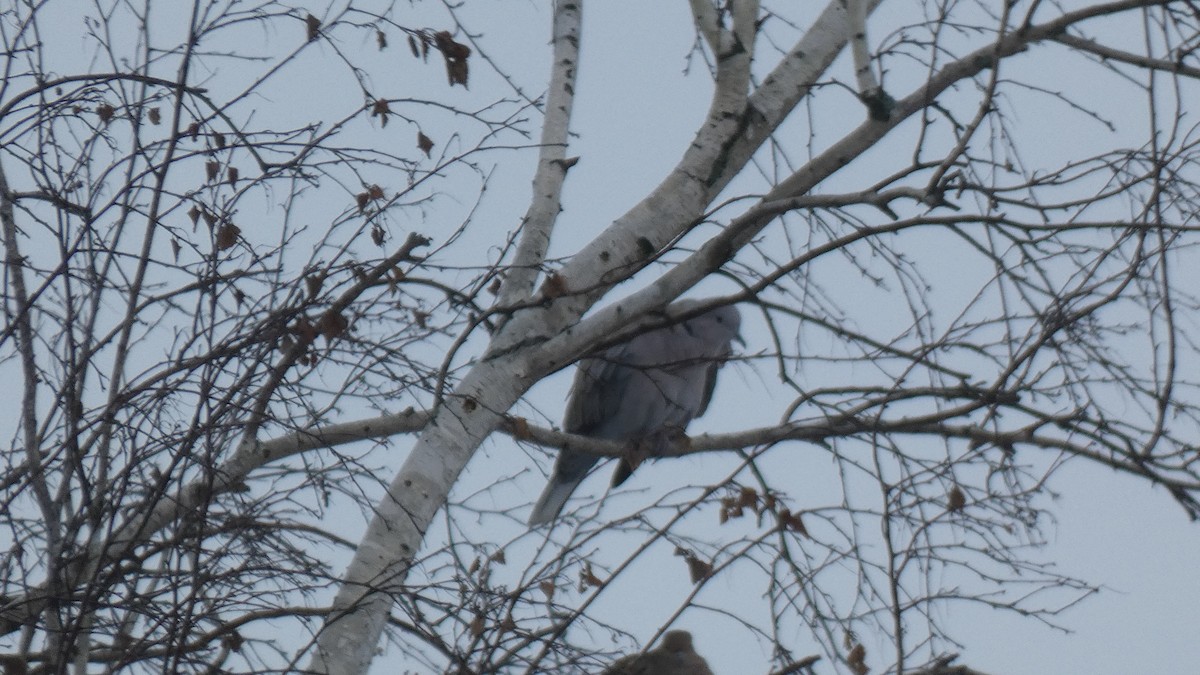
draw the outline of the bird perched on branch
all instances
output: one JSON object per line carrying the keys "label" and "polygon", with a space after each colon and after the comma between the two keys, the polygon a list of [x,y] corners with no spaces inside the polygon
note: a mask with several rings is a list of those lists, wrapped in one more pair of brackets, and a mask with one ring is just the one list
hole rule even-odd
{"label": "bird perched on branch", "polygon": [[692,635],[685,630],[668,631],[663,637],[661,645],[657,648],[644,653],[622,657],[605,670],[601,675],[714,675],[706,661],[694,650]]}
{"label": "bird perched on branch", "polygon": [[[734,306],[721,306],[677,323],[648,331],[579,362],[564,419],[565,432],[626,443],[629,456],[621,459],[613,478],[613,485],[619,485],[630,475],[642,457],[658,456],[675,442],[692,419],[704,413],[713,394],[717,372],[732,352],[731,343],[739,339],[740,315]],[[600,458],[593,454],[565,449],[560,452],[551,478],[529,517],[530,526],[555,520],[573,492]],[[705,304],[702,300],[683,300],[671,305],[672,314],[686,313]]]}

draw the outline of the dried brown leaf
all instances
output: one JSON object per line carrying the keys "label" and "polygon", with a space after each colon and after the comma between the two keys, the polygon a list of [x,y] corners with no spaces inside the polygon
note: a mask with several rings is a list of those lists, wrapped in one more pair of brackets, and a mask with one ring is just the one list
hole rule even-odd
{"label": "dried brown leaf", "polygon": [[738,500],[738,504],[743,507],[757,508],[759,496],[757,490],[751,487],[745,486],[740,489]]}
{"label": "dried brown leaf", "polygon": [[447,70],[448,79],[450,85],[460,84],[467,88],[469,75],[468,68],[468,59],[472,50],[466,45],[454,41],[450,33],[446,31],[441,31],[434,34],[434,43],[443,55]]}
{"label": "dried brown leaf", "polygon": [[590,563],[585,563],[580,573],[580,592],[589,588],[599,588],[604,586],[605,582],[596,575],[594,573]]}
{"label": "dried brown leaf", "polygon": [[387,99],[381,98],[373,102],[371,116],[376,116],[380,117],[381,126],[386,127],[388,120],[388,115],[390,112],[390,106]]}
{"label": "dried brown leaf", "polygon": [[151,107],[148,111],[148,118],[150,122],[154,125],[159,125],[161,122],[161,110],[157,107]]}
{"label": "dried brown leaf", "polygon": [[778,518],[780,526],[786,530],[793,531],[805,537],[809,536],[805,525],[799,513],[793,514],[788,508],[783,508],[778,513]]}
{"label": "dried brown leaf", "polygon": [[951,489],[948,494],[948,509],[952,512],[957,512],[963,509],[966,504],[966,496],[959,486],[955,485]]}
{"label": "dried brown leaf", "polygon": [[856,644],[850,651],[847,656],[847,663],[857,675],[867,675],[869,669],[865,663],[865,657],[866,653],[865,648],[862,644]]}
{"label": "dried brown leaf", "polygon": [[721,507],[719,511],[719,523],[724,525],[728,520],[742,517],[744,514],[744,509],[739,500],[732,497],[723,497],[720,501]]}
{"label": "dried brown leaf", "polygon": [[319,31],[321,24],[320,20],[309,13],[305,18],[307,41],[314,41],[319,35]]}
{"label": "dried brown leaf", "polygon": [[447,59],[447,72],[449,81],[452,86],[455,84],[462,84],[466,89],[468,80],[468,65],[465,59],[460,61]]}
{"label": "dried brown leaf", "polygon": [[675,556],[684,558],[689,570],[690,577],[693,583],[698,583],[711,575],[713,568],[712,564],[699,559],[693,552],[687,549],[677,546],[674,552]]}
{"label": "dried brown leaf", "polygon": [[713,565],[694,556],[689,556],[685,558],[687,564],[690,578],[693,584],[699,583],[711,576],[713,569]]}
{"label": "dried brown leaf", "polygon": [[433,149],[434,145],[433,141],[419,130],[417,140],[417,147],[426,154],[427,158],[431,156],[431,150]]}
{"label": "dried brown leaf", "polygon": [[768,492],[764,497],[763,502],[763,507],[761,513],[767,511],[773,511],[777,504],[776,496]]}
{"label": "dried brown leaf", "polygon": [[237,226],[229,222],[225,222],[217,229],[216,236],[216,245],[218,250],[226,250],[232,247],[237,243],[240,230]]}

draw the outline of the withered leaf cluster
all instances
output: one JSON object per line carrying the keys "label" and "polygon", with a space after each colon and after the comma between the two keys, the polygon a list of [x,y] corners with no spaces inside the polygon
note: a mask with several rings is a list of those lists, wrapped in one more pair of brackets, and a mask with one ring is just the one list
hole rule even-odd
{"label": "withered leaf cluster", "polygon": [[440,31],[433,35],[434,44],[443,55],[446,64],[448,79],[450,85],[460,84],[466,88],[468,84],[468,59],[472,50],[466,45],[454,41],[450,33],[446,31]]}

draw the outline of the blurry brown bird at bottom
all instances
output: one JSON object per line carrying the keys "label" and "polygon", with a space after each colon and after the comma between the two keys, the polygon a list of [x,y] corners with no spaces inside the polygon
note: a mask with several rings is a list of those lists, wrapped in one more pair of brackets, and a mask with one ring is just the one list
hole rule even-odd
{"label": "blurry brown bird at bottom", "polygon": [[665,633],[659,647],[641,654],[636,654],[623,657],[615,662],[600,675],[714,675],[704,659],[694,650],[692,636],[688,631],[676,630]]}

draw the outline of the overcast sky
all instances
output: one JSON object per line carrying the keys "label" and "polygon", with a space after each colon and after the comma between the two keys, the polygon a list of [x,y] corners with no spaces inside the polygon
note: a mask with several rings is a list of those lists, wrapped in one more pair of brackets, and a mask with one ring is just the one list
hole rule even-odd
{"label": "overcast sky", "polygon": [[[1045,521],[1050,544],[1032,554],[1057,563],[1061,572],[1104,586],[1105,590],[1055,618],[1070,634],[1025,618],[967,605],[945,604],[936,610],[962,646],[961,662],[989,674],[1088,673],[1093,675],[1192,672],[1200,661],[1200,580],[1195,570],[1200,554],[1200,533],[1166,493],[1097,467],[1072,461],[1049,484],[1057,498],[1044,502],[1055,522]],[[712,85],[705,66],[691,52],[696,38],[683,1],[593,0],[587,4],[570,156],[581,158],[570,172],[550,255],[567,257],[638,201],[673,168],[703,117]],[[1079,61],[1057,46],[1020,57],[1018,69],[1052,87],[1067,88],[1105,111],[1118,131],[1081,124],[1058,125],[1061,105],[1033,93],[1016,121],[1029,140],[1028,159],[1049,164],[1095,146],[1132,145],[1144,130],[1135,121],[1140,108],[1106,89],[1105,79],[1079,86]],[[549,69],[549,15],[542,2],[470,0],[459,17],[524,95],[541,95]],[[680,560],[664,542],[594,608],[642,641],[655,633],[693,589]],[[496,166],[477,217],[487,225],[469,228],[450,256],[469,252],[490,262],[503,233],[515,228],[528,203],[535,153],[489,154]],[[472,60],[471,88],[446,91],[440,63],[423,66],[407,59],[407,47],[397,45],[378,59],[392,59],[391,79],[373,76],[379,95],[446,100],[464,107],[490,105],[497,97],[520,98],[485,62]],[[778,422],[786,405],[764,394],[773,366],[751,360],[726,367],[709,413],[691,431],[734,431]],[[487,494],[496,506],[517,508],[533,501],[551,460],[498,435],[486,443],[454,493],[459,499],[489,484],[498,475],[521,474],[510,486]],[[688,611],[674,626],[694,632],[699,650],[718,674],[767,673],[772,649],[736,624],[708,613]],[[648,465],[604,504],[604,514],[627,515],[647,493],[670,485],[707,484],[725,475],[734,459],[698,456]],[[325,106],[344,96],[359,97],[356,87],[323,81],[321,58],[333,58],[327,47],[309,54],[317,87],[279,87],[272,98],[249,101],[299,123],[320,115]],[[862,108],[848,91],[795,114],[806,116],[780,133],[811,134],[813,147],[821,149],[864,117]],[[807,506],[838,502],[841,485],[830,484],[802,446],[772,456],[777,471],[795,473],[789,495]],[[761,586],[740,585],[736,568],[709,585],[700,601],[765,621]],[[540,424],[559,424],[572,372],[564,371],[537,385],[517,412]],[[473,186],[463,183],[464,201],[444,197],[418,227],[436,240],[447,236],[470,209]],[[876,43],[902,22],[915,0],[888,0],[870,25]],[[453,29],[438,3],[419,3],[395,20],[406,25]],[[869,161],[851,165],[821,189],[861,189],[873,175]],[[744,308],[747,356],[768,351],[770,341],[761,318]],[[955,304],[960,276],[974,273],[948,259],[931,279],[944,287],[947,305]],[[415,127],[398,122],[386,129],[365,129],[371,143],[414,144]],[[898,96],[916,83],[911,65],[891,61],[884,82]],[[431,115],[420,125],[441,147],[455,142],[453,121]],[[534,551],[538,537],[531,535],[515,542],[507,561],[514,574]],[[366,528],[363,513],[349,508],[339,516],[341,535],[353,539]],[[866,314],[881,325],[905,319],[903,309],[882,300]],[[862,635],[875,673],[890,655],[878,636]],[[613,549],[596,551],[597,560],[619,561],[637,541],[617,536]],[[226,88],[241,75],[234,66],[197,77]],[[761,191],[767,183],[751,176],[732,185],[726,196]],[[580,494],[600,495],[608,481],[606,466],[592,476]],[[817,650],[799,625],[791,646],[799,657]],[[412,439],[399,438],[386,470],[397,470]],[[375,660],[374,673],[396,673],[397,657],[390,653]],[[791,18],[804,25],[824,3],[810,1]],[[68,2],[59,4],[65,26],[84,28]],[[736,289],[718,280],[705,283],[697,294],[729,292]],[[854,81],[844,57],[829,75],[843,82]],[[888,138],[877,152],[911,152],[911,146]],[[492,535],[497,542],[523,536],[515,524],[511,532]],[[463,349],[460,364],[479,354],[473,341]],[[345,207],[345,194],[331,198],[332,212]],[[401,410],[411,402],[381,403],[384,408]],[[164,26],[169,25],[169,7],[158,6]],[[64,72],[79,54],[63,53]],[[639,279],[616,292],[622,295],[646,280]],[[371,412],[346,407],[347,417]],[[284,36],[265,36],[267,47]],[[817,382],[823,373],[802,374]],[[834,672],[826,663],[817,672]]]}
{"label": "overcast sky", "polygon": [[[1137,672],[1189,672],[1200,659],[1200,643],[1194,631],[1200,620],[1199,531],[1166,493],[1108,470],[1075,462],[1059,473],[1050,485],[1059,498],[1046,503],[1057,522],[1048,526],[1051,542],[1035,554],[1057,562],[1061,571],[1105,586],[1105,590],[1056,618],[1071,634],[1026,618],[963,604],[945,604],[938,611],[963,645],[961,663],[990,674],[1080,673],[1120,675]],[[711,85],[705,69],[687,58],[695,38],[684,2],[604,1],[586,5],[578,94],[571,130],[577,135],[568,154],[582,157],[568,179],[563,212],[551,251],[568,256],[595,232],[634,204],[674,166],[702,117]],[[692,430],[716,431],[750,427],[779,419],[779,407],[756,396],[760,379],[772,373],[737,364],[725,370],[710,414],[693,424]],[[1050,162],[1081,155],[1084,142],[1114,143],[1100,123],[1054,124],[1063,109],[1049,98],[1032,99],[1017,123],[1030,131],[1026,158]],[[732,623],[686,616],[677,625],[695,632],[700,650],[718,673],[766,673],[769,649]],[[651,635],[691,588],[666,550],[653,559],[660,571],[647,573],[642,584],[619,597],[633,606],[627,618],[634,634]],[[1079,79],[1080,60],[1053,46],[1022,58],[1023,73],[1058,90]],[[1070,89],[1119,124],[1119,132],[1145,135],[1137,122],[1141,101],[1111,101],[1113,94],[1100,86]],[[838,130],[861,120],[862,110],[847,95],[841,107],[805,110],[827,143]],[[703,471],[704,456],[648,467],[629,487],[640,490],[664,475],[685,472],[707,481],[720,473]],[[537,408],[553,418],[571,376],[562,372],[534,391]],[[736,578],[721,580],[725,601],[755,603],[760,589],[738,588]],[[865,185],[854,164],[830,182],[847,190]],[[873,18],[872,26],[893,27],[912,3],[891,1],[897,12]],[[767,348],[765,333],[756,333],[751,319],[746,352]],[[535,92],[545,67],[517,71]],[[842,58],[831,75],[851,83],[848,59]],[[483,18],[477,23],[503,56],[501,31],[486,31]],[[586,488],[603,491],[608,471],[601,469]],[[822,494],[821,488],[799,484],[794,491]],[[504,453],[508,442],[496,440],[491,455]],[[883,658],[884,644],[866,644]],[[905,75],[893,72],[890,82],[903,81]],[[526,192],[517,191],[517,211]],[[714,292],[730,291],[716,284]]]}

